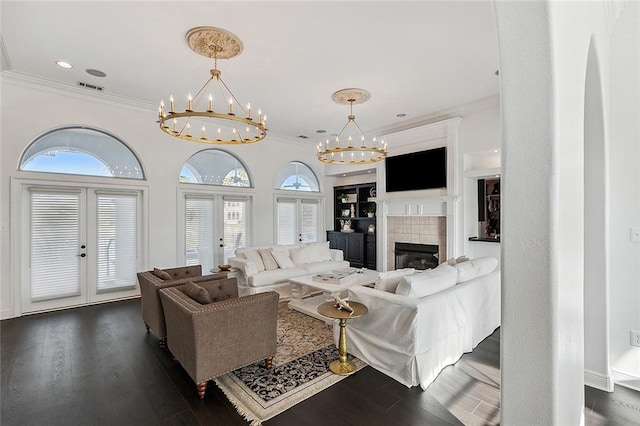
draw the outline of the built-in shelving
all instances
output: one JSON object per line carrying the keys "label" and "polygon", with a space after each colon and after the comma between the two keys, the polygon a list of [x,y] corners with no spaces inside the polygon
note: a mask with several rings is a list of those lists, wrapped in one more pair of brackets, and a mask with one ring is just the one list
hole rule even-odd
{"label": "built-in shelving", "polygon": [[370,269],[376,269],[376,237],[375,233],[376,219],[376,183],[366,183],[334,187],[334,229],[327,232],[327,238],[330,243],[330,247],[343,250],[345,259],[354,267],[366,267]]}

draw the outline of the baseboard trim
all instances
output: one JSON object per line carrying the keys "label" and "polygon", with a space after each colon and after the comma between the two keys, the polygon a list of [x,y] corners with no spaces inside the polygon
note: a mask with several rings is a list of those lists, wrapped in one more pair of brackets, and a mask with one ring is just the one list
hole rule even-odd
{"label": "baseboard trim", "polygon": [[609,375],[603,375],[600,373],[585,369],[584,376],[585,385],[604,391],[609,392],[613,392],[614,388],[614,383],[613,378]]}
{"label": "baseboard trim", "polygon": [[613,371],[613,376],[615,384],[618,385],[629,388],[636,391],[640,391],[640,377],[634,376],[614,370]]}

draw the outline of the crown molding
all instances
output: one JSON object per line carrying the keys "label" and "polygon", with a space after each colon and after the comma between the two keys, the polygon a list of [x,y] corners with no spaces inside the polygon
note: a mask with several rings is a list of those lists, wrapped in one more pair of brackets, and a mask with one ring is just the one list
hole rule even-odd
{"label": "crown molding", "polygon": [[389,135],[414,128],[445,121],[449,119],[462,117],[474,111],[485,109],[492,107],[498,107],[500,103],[499,95],[493,95],[463,104],[451,107],[409,120],[406,120],[389,126],[385,126],[375,129],[371,129],[366,132],[368,134],[373,134],[381,136]]}
{"label": "crown molding", "polygon": [[15,71],[6,71],[2,73],[3,81],[14,85],[40,90],[46,90],[50,92],[65,96],[91,100],[114,105],[121,106],[125,105],[153,112],[155,117],[157,113],[157,105],[147,102],[133,99],[118,95],[111,94],[107,92],[100,92],[82,88],[74,85],[54,81]]}

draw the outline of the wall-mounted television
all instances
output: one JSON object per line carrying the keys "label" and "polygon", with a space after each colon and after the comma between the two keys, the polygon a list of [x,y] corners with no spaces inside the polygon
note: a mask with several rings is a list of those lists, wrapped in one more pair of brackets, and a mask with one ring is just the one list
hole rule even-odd
{"label": "wall-mounted television", "polygon": [[446,188],[447,168],[446,147],[432,149],[389,157],[385,158],[386,192],[393,192],[442,188]]}

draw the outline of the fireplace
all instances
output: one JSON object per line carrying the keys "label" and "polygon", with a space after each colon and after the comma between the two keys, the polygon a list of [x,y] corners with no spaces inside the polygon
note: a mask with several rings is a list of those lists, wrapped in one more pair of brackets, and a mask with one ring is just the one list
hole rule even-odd
{"label": "fireplace", "polygon": [[421,270],[429,269],[437,267],[439,263],[439,245],[395,242],[395,269],[409,268],[413,268]]}

